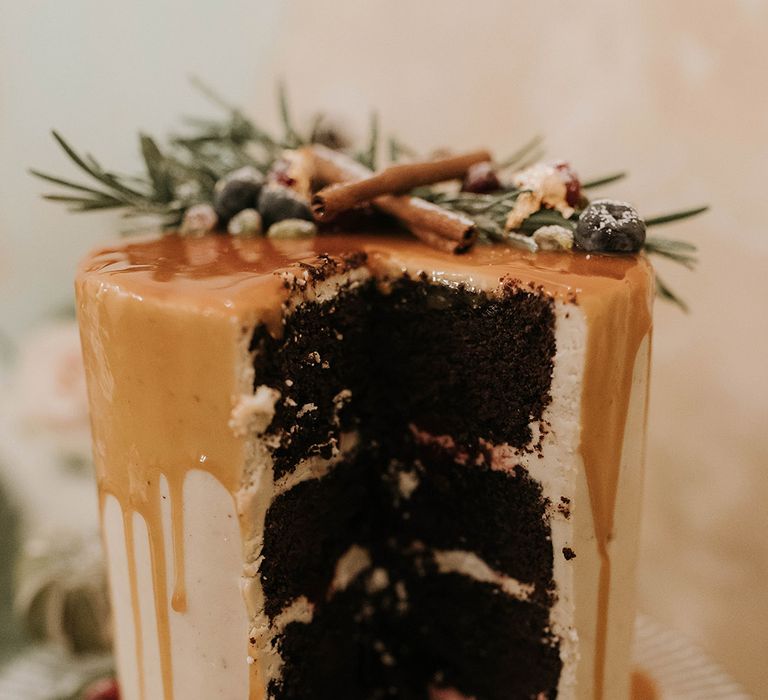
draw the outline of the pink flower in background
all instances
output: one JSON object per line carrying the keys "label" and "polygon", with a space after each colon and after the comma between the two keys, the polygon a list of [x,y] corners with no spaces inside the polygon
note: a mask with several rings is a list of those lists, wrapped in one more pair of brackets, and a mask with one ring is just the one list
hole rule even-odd
{"label": "pink flower in background", "polygon": [[5,390],[0,397],[0,433],[5,433],[2,459],[16,472],[31,468],[39,473],[42,461],[52,461],[75,472],[86,473],[91,460],[90,433],[86,387],[77,325],[74,320],[56,319],[45,323],[21,340],[17,347],[16,361],[9,368]]}
{"label": "pink flower in background", "polygon": [[88,431],[88,410],[84,371],[76,322],[58,320],[44,326],[27,338],[19,347],[19,360],[13,381],[19,414],[25,424],[54,431]]}

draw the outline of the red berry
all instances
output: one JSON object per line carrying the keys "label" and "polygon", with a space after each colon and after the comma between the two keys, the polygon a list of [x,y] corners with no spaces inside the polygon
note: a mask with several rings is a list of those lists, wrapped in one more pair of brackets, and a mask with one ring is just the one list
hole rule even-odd
{"label": "red berry", "polygon": [[120,700],[119,688],[116,679],[112,678],[104,678],[92,683],[84,692],[83,700]]}
{"label": "red berry", "polygon": [[462,186],[462,191],[480,194],[492,192],[501,188],[501,184],[491,162],[486,161],[471,165],[465,176]]}
{"label": "red berry", "polygon": [[296,179],[289,174],[291,164],[290,161],[285,158],[280,158],[274,162],[268,174],[268,179],[271,183],[275,183],[283,186],[289,188],[293,187],[296,183]]}
{"label": "red berry", "polygon": [[553,165],[565,184],[566,188],[566,201],[572,207],[577,207],[581,199],[581,183],[577,175],[570,165],[565,161],[559,161]]}

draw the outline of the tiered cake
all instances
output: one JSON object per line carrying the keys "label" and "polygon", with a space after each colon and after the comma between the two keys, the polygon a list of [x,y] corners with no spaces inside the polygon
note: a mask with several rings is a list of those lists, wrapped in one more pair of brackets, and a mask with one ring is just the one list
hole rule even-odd
{"label": "tiered cake", "polygon": [[643,255],[605,256],[574,252],[530,252],[502,245],[478,247],[459,257],[396,233],[350,232],[295,240],[168,236],[96,251],[82,266],[77,286],[123,696],[128,700],[211,698],[293,700],[588,698],[627,698],[651,320],[652,271]]}

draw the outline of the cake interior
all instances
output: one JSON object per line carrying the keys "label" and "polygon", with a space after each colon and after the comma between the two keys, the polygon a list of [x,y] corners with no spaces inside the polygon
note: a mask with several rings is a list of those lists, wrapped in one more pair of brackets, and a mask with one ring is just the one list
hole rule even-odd
{"label": "cake interior", "polygon": [[[271,447],[276,490],[266,514],[259,579],[280,668],[268,685],[273,700],[351,698],[430,698],[450,690],[480,700],[556,697],[561,665],[558,640],[550,630],[550,609],[555,597],[551,535],[541,486],[522,468],[498,469],[489,455],[496,444],[534,453],[539,447],[530,429],[547,408],[555,353],[554,304],[548,297],[510,284],[494,295],[404,276],[385,285],[370,280],[344,286],[333,299],[302,303],[286,316],[283,336],[277,339],[258,326],[252,340],[256,382],[281,392],[265,440]],[[308,474],[305,467],[312,458],[324,465]]]}

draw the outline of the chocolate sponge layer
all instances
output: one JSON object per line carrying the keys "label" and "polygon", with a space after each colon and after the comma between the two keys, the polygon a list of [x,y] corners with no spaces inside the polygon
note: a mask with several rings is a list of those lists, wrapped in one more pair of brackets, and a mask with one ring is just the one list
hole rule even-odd
{"label": "chocolate sponge layer", "polygon": [[[260,575],[271,619],[300,595],[309,598],[315,610],[311,623],[290,623],[276,640],[283,662],[281,679],[272,682],[269,695],[276,700],[299,698],[427,698],[429,686],[451,686],[479,700],[555,696],[560,667],[557,644],[547,630],[552,593],[552,551],[541,488],[520,469],[509,473],[490,470],[482,456],[485,442],[531,448],[530,422],[539,419],[548,403],[554,351],[554,313],[550,300],[510,286],[500,297],[404,278],[382,291],[373,281],[342,289],[332,301],[304,304],[286,318],[284,335],[277,340],[260,329],[254,336],[257,382],[277,388],[282,394],[272,425],[276,479],[294,471],[301,460],[316,454],[329,457],[344,431],[355,430],[359,444],[324,477],[302,482],[275,498],[267,513]],[[493,585],[436,569],[432,550],[471,550],[497,572],[535,586],[529,600],[513,599]],[[365,548],[372,562],[344,591],[330,591],[337,561],[353,544]],[[417,440],[419,432],[452,437],[440,447]],[[402,491],[403,474],[411,487]]]}

